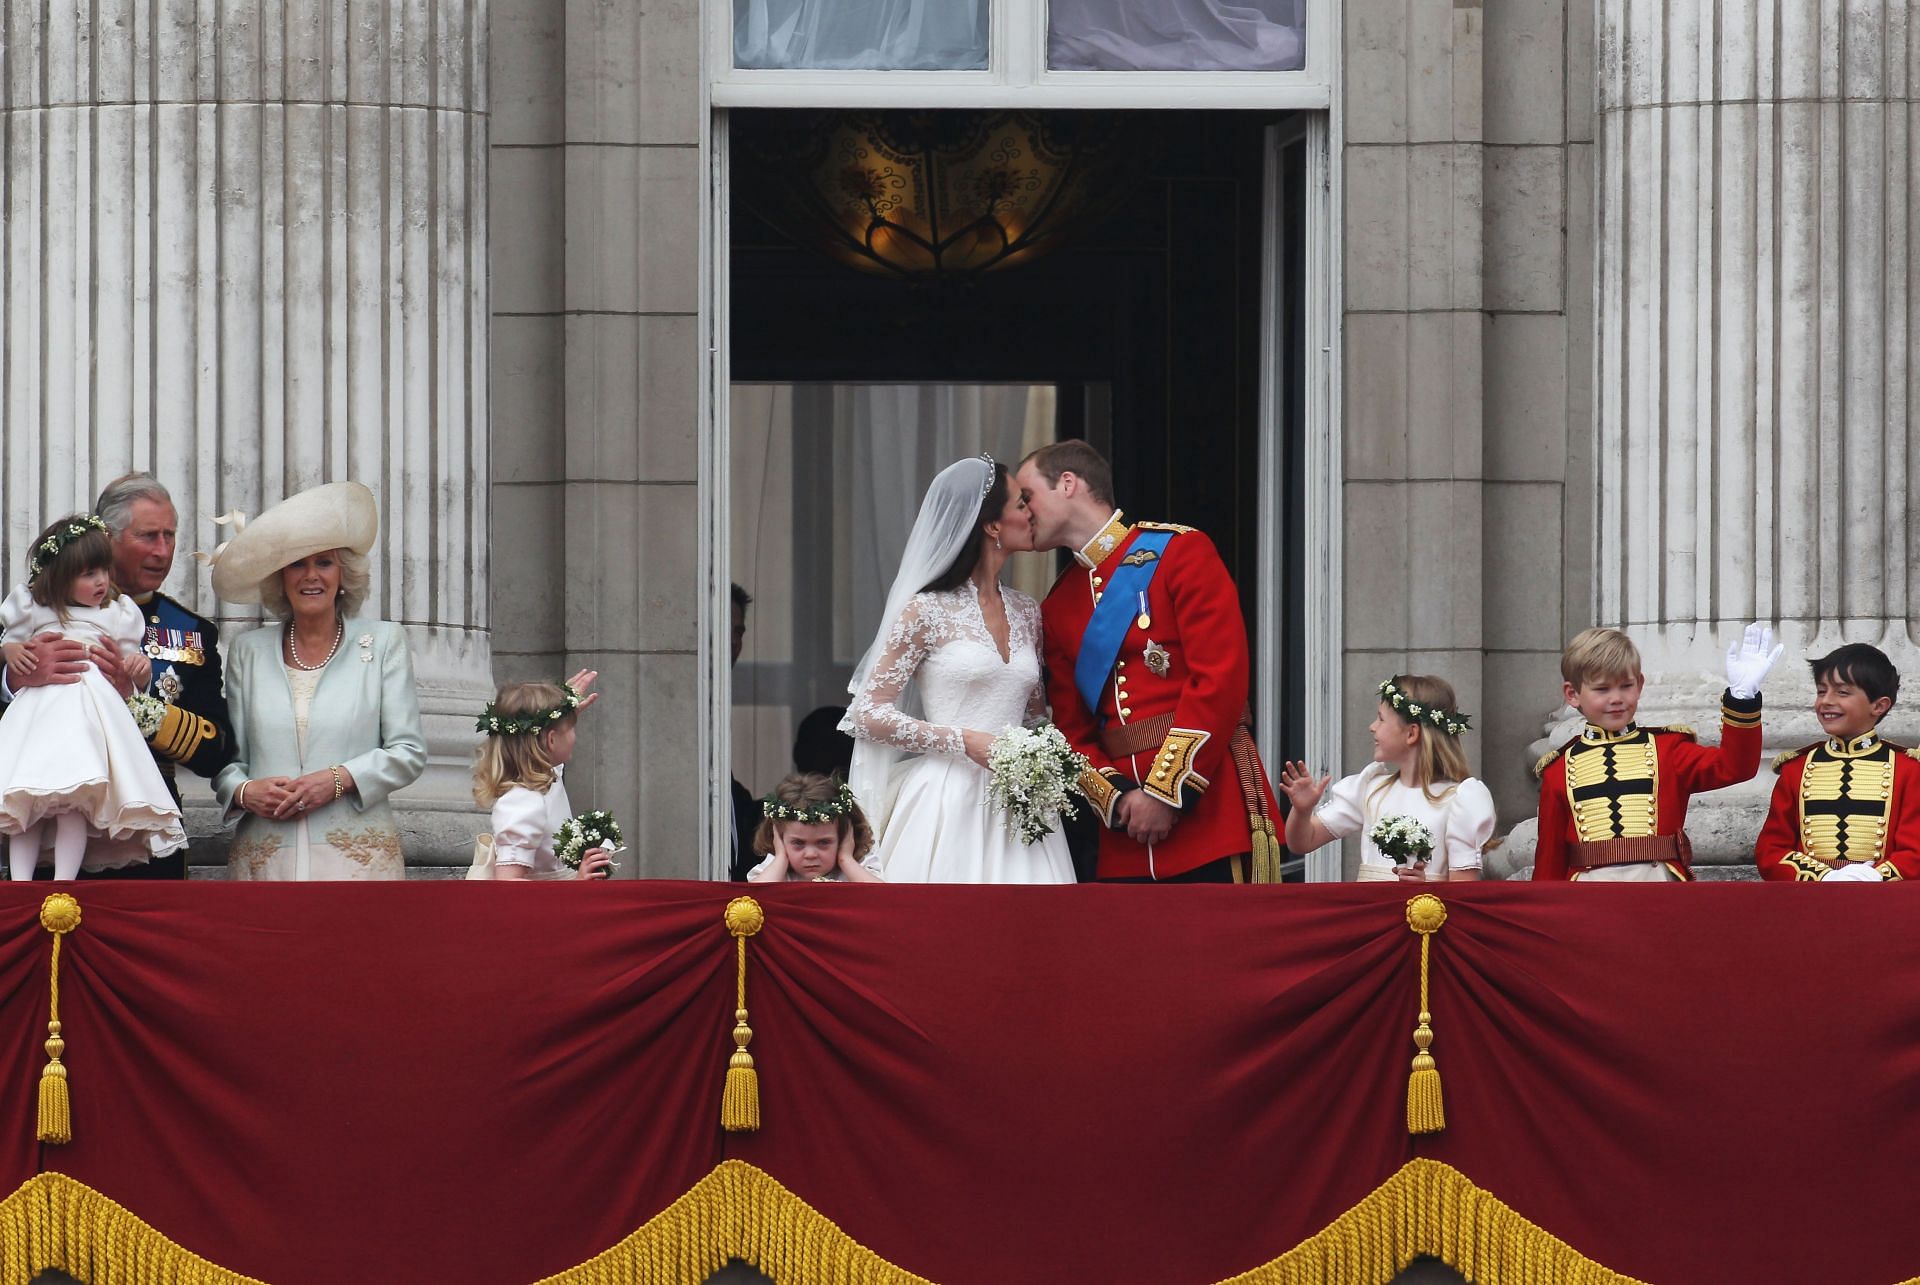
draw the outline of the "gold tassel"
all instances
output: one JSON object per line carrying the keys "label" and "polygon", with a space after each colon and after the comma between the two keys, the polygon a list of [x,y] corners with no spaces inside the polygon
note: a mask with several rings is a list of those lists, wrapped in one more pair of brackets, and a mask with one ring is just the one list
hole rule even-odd
{"label": "gold tassel", "polygon": [[761,1126],[757,1077],[753,1056],[746,1050],[753,1036],[748,1020],[746,995],[747,938],[759,932],[765,923],[762,908],[753,898],[742,896],[729,901],[724,913],[724,924],[737,943],[737,1005],[733,1033],[736,1049],[731,1055],[725,1079],[722,1104],[722,1129],[731,1132],[755,1131]]}
{"label": "gold tassel", "polygon": [[49,1059],[40,1077],[36,1138],[43,1143],[64,1144],[72,1140],[71,1109],[67,1070],[61,1061],[65,1046],[59,1014],[59,961],[63,936],[77,928],[82,918],[78,901],[68,893],[54,893],[45,898],[40,913],[40,922],[53,936],[50,967],[50,1012],[45,1049]]}
{"label": "gold tassel", "polygon": [[1430,1051],[1433,1035],[1428,1007],[1429,983],[1429,947],[1432,936],[1444,924],[1447,914],[1444,904],[1436,895],[1423,893],[1408,901],[1405,913],[1408,927],[1420,936],[1420,1011],[1413,1039],[1418,1051],[1412,1061],[1407,1100],[1407,1125],[1411,1135],[1438,1133],[1446,1128],[1440,1075]]}

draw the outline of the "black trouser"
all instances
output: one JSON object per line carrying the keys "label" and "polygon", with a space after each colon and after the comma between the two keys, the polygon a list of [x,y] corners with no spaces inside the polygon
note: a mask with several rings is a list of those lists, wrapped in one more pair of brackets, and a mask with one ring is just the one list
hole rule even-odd
{"label": "black trouser", "polygon": [[[1126,884],[1154,884],[1231,883],[1244,881],[1248,854],[1236,854],[1217,859],[1180,874],[1156,878],[1146,876],[1105,879],[1100,882]],[[1238,862],[1243,877],[1237,881],[1234,874],[1234,864]]]}

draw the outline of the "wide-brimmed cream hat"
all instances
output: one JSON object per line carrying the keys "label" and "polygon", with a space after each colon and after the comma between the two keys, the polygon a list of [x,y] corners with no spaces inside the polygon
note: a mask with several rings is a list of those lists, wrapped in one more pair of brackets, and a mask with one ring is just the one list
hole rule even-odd
{"label": "wide-brimmed cream hat", "polygon": [[212,567],[212,586],[217,596],[232,603],[260,602],[260,586],[290,564],[316,553],[341,547],[363,555],[372,548],[378,533],[377,501],[372,491],[363,484],[348,481],[324,484],[290,496],[250,521],[236,512],[215,520],[237,528],[237,533],[206,559]]}

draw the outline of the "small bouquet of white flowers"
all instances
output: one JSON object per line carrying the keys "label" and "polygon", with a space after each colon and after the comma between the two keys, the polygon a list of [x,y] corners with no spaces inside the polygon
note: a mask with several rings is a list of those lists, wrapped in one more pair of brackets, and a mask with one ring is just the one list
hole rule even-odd
{"label": "small bouquet of white flowers", "polygon": [[607,811],[595,809],[563,822],[555,834],[555,852],[560,861],[571,869],[579,870],[585,853],[596,847],[617,851],[623,842],[623,833],[616,819]]}
{"label": "small bouquet of white flowers", "polygon": [[1059,818],[1078,815],[1070,796],[1082,793],[1077,780],[1090,766],[1088,758],[1074,750],[1056,726],[1049,723],[1029,728],[1008,728],[996,737],[989,751],[989,800],[1006,812],[1023,842],[1031,845],[1055,830]]}
{"label": "small bouquet of white flowers", "polygon": [[1369,830],[1369,838],[1380,852],[1399,864],[1416,863],[1427,859],[1433,848],[1433,836],[1424,824],[1408,816],[1398,815],[1383,818]]}
{"label": "small bouquet of white flowers", "polygon": [[161,727],[168,707],[166,702],[155,696],[145,693],[135,693],[127,698],[126,703],[142,737],[149,738]]}

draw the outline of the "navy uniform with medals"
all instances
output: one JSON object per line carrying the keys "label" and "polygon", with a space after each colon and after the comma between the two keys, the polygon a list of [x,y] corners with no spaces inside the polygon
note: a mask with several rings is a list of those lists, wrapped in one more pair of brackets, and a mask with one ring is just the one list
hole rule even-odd
{"label": "navy uniform with medals", "polygon": [[[180,767],[209,779],[233,759],[233,729],[223,688],[218,629],[213,623],[164,594],[157,591],[143,600],[136,598],[146,623],[145,652],[152,665],[151,692],[167,702],[168,708],[159,728],[147,740],[177,804],[180,797],[175,775]],[[90,877],[148,879],[185,879],[186,848],[164,858]]]}

